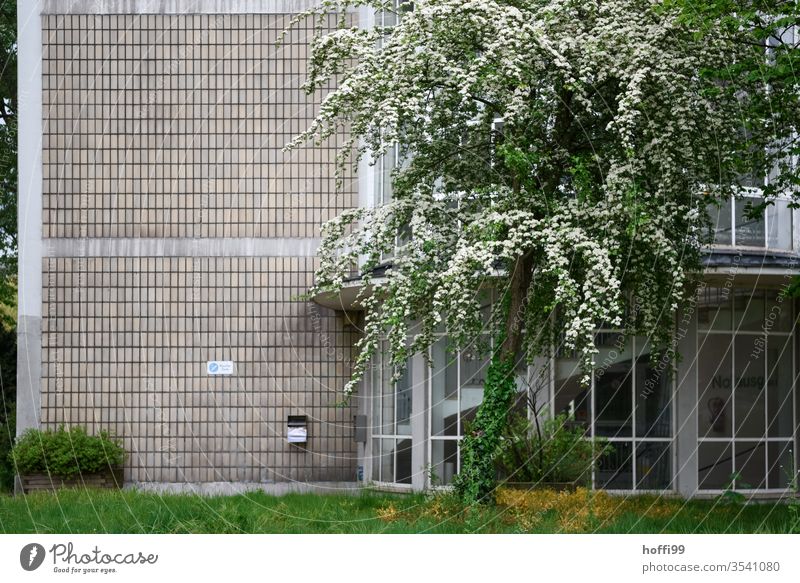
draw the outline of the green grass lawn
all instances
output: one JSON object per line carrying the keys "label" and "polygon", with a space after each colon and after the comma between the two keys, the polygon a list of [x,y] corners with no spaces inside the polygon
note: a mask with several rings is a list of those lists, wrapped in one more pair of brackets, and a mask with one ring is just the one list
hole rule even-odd
{"label": "green grass lawn", "polygon": [[686,501],[643,496],[616,498],[591,493],[553,494],[501,498],[498,506],[464,509],[451,496],[393,495],[366,491],[357,495],[329,495],[295,494],[278,497],[257,493],[233,496],[203,497],[191,495],[163,495],[131,491],[64,490],[56,494],[39,494],[16,497],[0,496],[0,532],[7,533],[419,533],[516,533],[601,532],[624,533],[781,533],[797,531],[793,515],[785,504],[774,503],[726,505],[713,501]]}

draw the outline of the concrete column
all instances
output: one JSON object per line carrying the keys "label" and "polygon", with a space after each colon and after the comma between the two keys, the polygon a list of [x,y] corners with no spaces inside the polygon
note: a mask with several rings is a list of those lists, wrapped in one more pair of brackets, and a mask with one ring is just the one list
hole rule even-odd
{"label": "concrete column", "polygon": [[697,383],[698,350],[697,333],[697,317],[694,303],[690,303],[679,315],[677,330],[677,348],[682,360],[677,365],[675,406],[673,411],[675,432],[673,459],[674,463],[675,487],[680,494],[686,497],[694,496],[698,488],[697,417],[698,388]]}
{"label": "concrete column", "polygon": [[18,134],[18,214],[19,278],[17,340],[18,345],[17,398],[17,435],[40,424],[42,339],[41,331],[42,309],[42,58],[41,0],[28,0],[18,3],[17,12],[18,38],[18,101],[19,105]]}
{"label": "concrete column", "polygon": [[427,484],[427,467],[429,462],[427,458],[427,437],[428,431],[427,420],[427,386],[428,368],[424,358],[421,354],[417,354],[412,357],[412,373],[411,377],[412,387],[412,487],[415,491],[423,490]]}

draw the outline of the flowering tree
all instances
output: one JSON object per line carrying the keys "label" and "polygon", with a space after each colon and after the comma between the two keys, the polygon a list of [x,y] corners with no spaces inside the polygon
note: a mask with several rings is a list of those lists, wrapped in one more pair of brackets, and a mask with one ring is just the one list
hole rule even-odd
{"label": "flowering tree", "polygon": [[[492,461],[515,391],[518,364],[547,353],[556,337],[581,355],[587,381],[595,353],[594,330],[603,321],[664,345],[670,342],[677,308],[693,291],[693,275],[699,271],[700,249],[707,236],[705,207],[735,191],[743,143],[736,96],[705,72],[721,70],[738,48],[728,38],[681,17],[681,11],[650,0],[419,0],[391,27],[352,26],[345,13],[359,7],[392,11],[394,2],[371,0],[325,0],[302,18],[334,12],[343,15],[335,31],[320,31],[313,42],[307,90],[319,90],[335,79],[338,87],[326,96],[315,122],[289,146],[320,141],[343,128],[352,136],[338,159],[341,166],[365,155],[375,159],[398,143],[403,161],[393,175],[393,201],[380,207],[351,209],[325,225],[314,292],[336,292],[357,263],[366,288],[375,291],[362,299],[366,315],[353,377],[345,391],[350,394],[364,373],[381,337],[386,336],[393,363],[401,368],[410,354],[424,351],[443,330],[457,348],[488,331],[494,339],[483,402],[462,445],[462,470],[455,485],[467,502],[490,499],[494,475]],[[500,297],[487,321],[479,307],[487,288],[496,289]],[[390,252],[394,256],[385,281],[372,287],[372,272]]]}

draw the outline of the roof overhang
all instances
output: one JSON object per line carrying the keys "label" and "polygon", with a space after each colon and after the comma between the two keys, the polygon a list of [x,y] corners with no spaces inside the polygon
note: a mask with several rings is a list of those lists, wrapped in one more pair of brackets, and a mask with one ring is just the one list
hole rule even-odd
{"label": "roof overhang", "polygon": [[312,301],[321,306],[340,311],[364,311],[362,300],[370,296],[373,292],[375,288],[385,282],[387,278],[381,277],[382,278],[371,279],[369,285],[365,286],[363,281],[359,279],[345,282],[337,292],[323,292],[311,297]]}
{"label": "roof overhang", "polygon": [[800,257],[793,253],[785,253],[769,251],[730,249],[712,249],[703,257],[704,271],[704,281],[709,284],[723,286],[773,287],[777,288],[787,286],[795,276],[800,275]]}

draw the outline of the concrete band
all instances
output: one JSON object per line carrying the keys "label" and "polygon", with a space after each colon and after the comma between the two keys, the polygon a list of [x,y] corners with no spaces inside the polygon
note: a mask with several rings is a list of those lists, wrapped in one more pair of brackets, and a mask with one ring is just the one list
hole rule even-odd
{"label": "concrete band", "polygon": [[[294,14],[318,6],[319,0],[43,0],[41,14],[48,14]],[[37,3],[30,0],[25,1],[32,4]]]}
{"label": "concrete band", "polygon": [[41,338],[42,304],[42,98],[42,37],[41,0],[27,0],[18,4],[17,11],[18,39],[18,84],[19,104],[18,159],[18,209],[19,285],[17,335],[18,347],[17,398],[17,435],[40,424],[41,378],[42,354]]}
{"label": "concrete band", "polygon": [[313,238],[80,238],[48,238],[43,241],[43,257],[289,257],[310,257],[315,255],[321,239]]}

